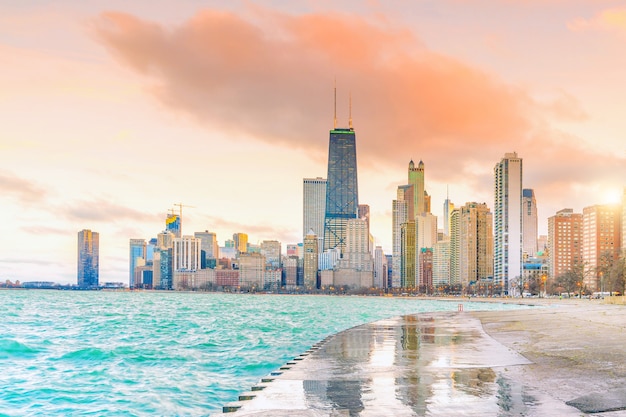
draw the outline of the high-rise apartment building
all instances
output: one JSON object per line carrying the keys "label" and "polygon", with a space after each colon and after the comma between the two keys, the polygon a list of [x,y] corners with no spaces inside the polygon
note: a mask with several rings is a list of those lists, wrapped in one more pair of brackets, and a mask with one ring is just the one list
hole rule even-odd
{"label": "high-rise apartment building", "polygon": [[[427,249],[431,250],[438,239],[437,228],[437,217],[428,212],[423,212],[415,216],[415,233],[416,231],[415,244],[416,258],[415,262],[416,270],[415,274],[417,285],[422,287],[424,280],[421,272],[426,270],[423,263],[426,258],[421,255],[425,253],[421,249]],[[428,253],[429,260],[432,252]]]}
{"label": "high-rise apartment building", "polygon": [[566,272],[573,270],[575,265],[582,265],[583,233],[583,218],[581,213],[574,213],[572,209],[562,209],[553,216],[548,218],[548,269],[549,279],[553,280],[557,279]]}
{"label": "high-rise apartment building", "polygon": [[324,227],[324,250],[332,249],[339,247],[343,254],[346,244],[347,221],[357,217],[358,211],[358,190],[356,148],[356,139],[354,129],[350,128],[336,128],[330,131],[326,200]]}
{"label": "high-rise apartment building", "polygon": [[450,283],[450,240],[446,236],[443,240],[439,240],[433,247],[432,276],[432,284],[435,290],[437,291]]}
{"label": "high-rise apartment building", "polygon": [[460,208],[460,213],[459,254],[458,254],[460,273],[460,283],[462,287],[466,287],[473,283],[492,279],[493,275],[493,258],[494,252],[493,229],[493,221],[492,214],[485,203],[479,203],[471,202]]}
{"label": "high-rise apartment building", "polygon": [[461,285],[461,262],[460,257],[462,240],[461,211],[459,208],[455,208],[451,213],[450,218],[450,242],[449,246],[450,270],[449,285]]}
{"label": "high-rise apartment building", "polygon": [[401,240],[402,244],[401,249],[401,287],[406,288],[414,288],[416,284],[416,244],[415,240],[416,232],[415,234],[416,225],[415,220],[411,220],[401,225]]}
{"label": "high-rise apartment building", "polygon": [[515,152],[506,154],[494,168],[494,194],[495,198],[494,205],[494,284],[499,291],[504,294],[510,294],[513,288],[513,284],[522,278],[522,159]]}
{"label": "high-rise apartment building", "polygon": [[609,267],[613,262],[619,258],[621,250],[621,223],[622,209],[620,205],[597,205],[583,208],[583,262],[586,272],[583,278],[583,282],[587,290],[592,291],[599,291],[601,287],[603,276],[608,274]]}
{"label": "high-rise apartment building", "polygon": [[260,290],[265,289],[265,259],[260,253],[242,253],[239,258],[239,273],[240,285],[247,288]]}
{"label": "high-rise apartment building", "polygon": [[414,202],[413,191],[414,189],[412,185],[404,185],[398,186],[397,193],[397,198],[392,203],[392,287],[397,288],[401,286],[401,257],[402,243],[401,226],[408,221],[414,219]]}
{"label": "high-rise apartment building", "polygon": [[77,269],[77,285],[81,288],[95,288],[99,286],[99,234],[87,229],[78,232],[78,246]]}
{"label": "high-rise apartment building", "polygon": [[533,189],[523,189],[522,196],[522,219],[523,229],[522,233],[523,239],[523,253],[530,257],[534,257],[538,251],[538,220],[536,199]]}
{"label": "high-rise apartment building", "polygon": [[318,264],[318,241],[317,236],[311,228],[309,232],[305,237],[304,242],[303,276],[304,286],[308,289],[313,289],[317,288]]}
{"label": "high-rise apartment building", "polygon": [[303,178],[303,237],[307,235],[310,230],[314,232],[318,238],[319,244],[319,251],[323,251],[324,224],[326,201],[327,180],[318,176],[317,178]]}
{"label": "high-rise apartment building", "polygon": [[136,267],[141,265],[145,265],[147,248],[146,239],[130,239],[129,244],[129,288],[131,289],[135,288]]}

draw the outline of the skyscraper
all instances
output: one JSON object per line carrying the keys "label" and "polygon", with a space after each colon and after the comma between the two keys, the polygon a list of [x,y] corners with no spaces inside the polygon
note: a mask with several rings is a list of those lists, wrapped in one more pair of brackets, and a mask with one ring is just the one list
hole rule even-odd
{"label": "skyscraper", "polygon": [[450,218],[451,214],[454,209],[454,204],[449,200],[449,196],[447,195],[445,200],[443,204],[443,227],[444,235],[449,237],[450,235]]}
{"label": "skyscraper", "polygon": [[337,247],[344,253],[346,242],[347,220],[357,218],[358,210],[358,188],[356,154],[356,141],[354,129],[350,128],[336,128],[330,131],[326,201],[324,227],[324,250],[333,249]]}
{"label": "skyscraper", "polygon": [[77,270],[77,283],[80,288],[96,288],[99,284],[99,234],[90,230],[84,229],[78,233],[78,247]]}
{"label": "skyscraper", "polygon": [[147,247],[145,239],[130,239],[129,244],[129,288],[135,288],[135,273],[136,267],[140,264],[144,265],[147,257]]}
{"label": "skyscraper", "polygon": [[597,205],[584,208],[582,216],[583,226],[583,233],[582,258],[585,271],[583,279],[584,286],[590,291],[597,291],[601,290],[603,275],[609,276],[609,268],[620,255],[620,249],[621,221],[622,209],[620,205],[608,205]]}
{"label": "skyscraper", "polygon": [[414,190],[414,205],[415,215],[418,215],[426,211],[425,204],[425,196],[424,173],[424,164],[421,160],[416,168],[412,159],[409,164],[409,185],[412,185]]}
{"label": "skyscraper", "polygon": [[485,203],[479,203],[471,202],[460,208],[459,264],[460,270],[460,282],[463,287],[468,286],[471,282],[477,283],[482,280],[491,280],[493,273],[493,260],[494,246],[492,226],[493,223],[492,214]]}
{"label": "skyscraper", "polygon": [[247,253],[248,241],[248,235],[244,233],[234,233],[233,236],[234,245],[238,253]]}
{"label": "skyscraper", "polygon": [[406,288],[414,288],[416,284],[416,247],[415,240],[416,232],[415,234],[416,225],[415,220],[411,220],[401,225],[401,239],[402,243],[401,254],[401,287]]}
{"label": "skyscraper", "polygon": [[534,257],[538,250],[538,246],[537,242],[538,238],[538,225],[537,206],[534,191],[533,189],[523,189],[523,199],[522,203],[523,207],[523,218],[522,222],[523,226],[523,230],[522,234],[523,238],[523,253],[530,257]]}
{"label": "skyscraper", "polygon": [[176,238],[181,238],[181,220],[179,215],[172,213],[168,213],[165,221],[166,227],[166,231],[173,233]]}
{"label": "skyscraper", "polygon": [[304,178],[303,183],[303,237],[307,235],[311,229],[316,235],[319,242],[319,251],[323,250],[323,244],[324,226],[326,199],[327,180],[318,176],[317,178]]}
{"label": "skyscraper", "polygon": [[318,239],[312,228],[304,239],[303,275],[304,285],[307,289],[313,289],[317,288],[318,262]]}
{"label": "skyscraper", "polygon": [[397,288],[401,286],[401,268],[402,246],[402,241],[401,228],[404,223],[415,218],[413,207],[414,209],[413,186],[411,185],[398,186],[397,193],[397,199],[392,201],[392,287]]}
{"label": "skyscraper", "polygon": [[583,238],[582,231],[583,227],[582,214],[573,212],[573,209],[562,209],[548,219],[548,261],[549,275],[552,280],[556,279],[566,272],[574,269],[574,266],[582,264],[582,242]]}
{"label": "skyscraper", "polygon": [[521,279],[522,275],[522,160],[515,152],[506,154],[494,168],[494,194],[495,198],[494,209],[494,283],[503,294],[509,294],[517,280]]}

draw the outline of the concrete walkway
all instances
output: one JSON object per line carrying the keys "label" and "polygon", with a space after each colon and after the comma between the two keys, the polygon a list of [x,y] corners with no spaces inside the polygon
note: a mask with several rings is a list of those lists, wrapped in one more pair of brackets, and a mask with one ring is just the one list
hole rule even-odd
{"label": "concrete walkway", "polygon": [[241,401],[225,406],[223,416],[465,416],[579,416],[589,412],[603,412],[602,416],[626,416],[626,411],[605,411],[626,409],[626,395],[622,392],[626,375],[626,308],[581,300],[530,310],[417,314],[380,321],[351,329],[330,337],[281,368],[240,397]]}

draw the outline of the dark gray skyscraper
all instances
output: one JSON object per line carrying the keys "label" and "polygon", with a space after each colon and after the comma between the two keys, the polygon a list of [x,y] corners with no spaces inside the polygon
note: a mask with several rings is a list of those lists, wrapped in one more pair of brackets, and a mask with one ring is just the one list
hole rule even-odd
{"label": "dark gray skyscraper", "polygon": [[339,247],[342,253],[345,251],[347,223],[349,219],[357,218],[358,210],[358,192],[356,154],[356,141],[355,134],[350,120],[350,128],[334,128],[330,133],[325,213],[324,228],[324,250]]}
{"label": "dark gray skyscraper", "polygon": [[98,287],[99,283],[99,234],[90,230],[83,230],[78,233],[78,259],[77,282],[79,287],[84,288],[91,288]]}

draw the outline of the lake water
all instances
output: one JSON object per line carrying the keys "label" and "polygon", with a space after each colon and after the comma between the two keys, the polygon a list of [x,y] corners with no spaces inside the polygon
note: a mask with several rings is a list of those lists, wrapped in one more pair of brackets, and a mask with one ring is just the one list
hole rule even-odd
{"label": "lake water", "polygon": [[[263,377],[326,336],[357,325],[385,318],[420,312],[457,310],[458,302],[432,301],[414,298],[310,296],[248,295],[201,293],[123,292],[28,291],[0,291],[0,416],[65,416],[69,415],[132,416],[205,416],[220,411],[225,403],[236,400],[239,393],[246,391]],[[465,299],[464,310],[510,309],[518,306],[486,303],[469,303]]]}

